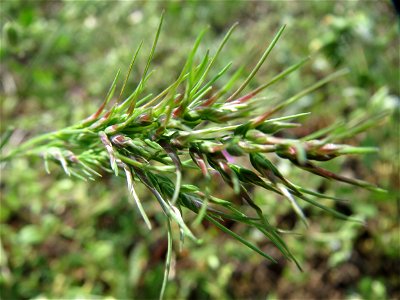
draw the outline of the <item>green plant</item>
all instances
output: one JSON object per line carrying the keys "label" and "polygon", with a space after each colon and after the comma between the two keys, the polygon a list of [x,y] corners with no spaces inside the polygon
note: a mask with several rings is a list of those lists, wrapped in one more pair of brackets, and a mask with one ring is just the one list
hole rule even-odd
{"label": "green plant", "polygon": [[[284,256],[299,265],[280,235],[283,231],[271,225],[259,206],[253,201],[248,187],[258,186],[287,199],[303,222],[308,224],[298,199],[318,207],[339,218],[346,220],[350,218],[319,202],[319,198],[342,201],[290,182],[265,154],[275,154],[281,159],[287,159],[295,166],[320,176],[376,191],[383,191],[368,183],[333,173],[318,166],[314,161],[326,161],[342,155],[375,152],[376,148],[364,148],[332,143],[352,136],[376,124],[386,113],[380,113],[372,118],[353,120],[350,124],[338,123],[299,139],[287,139],[276,134],[282,130],[300,126],[292,121],[308,114],[302,113],[272,118],[272,116],[332,80],[347,73],[343,71],[336,72],[280,103],[258,95],[266,89],[299,69],[308,59],[303,60],[280,73],[266,83],[244,95],[242,93],[266,60],[283,32],[284,26],[279,31],[243,83],[236,87],[239,70],[216,92],[212,87],[218,85],[218,80],[229,72],[231,62],[210,77],[210,73],[236,25],[229,30],[213,57],[208,53],[197,63],[196,54],[205,31],[199,35],[178,78],[162,92],[155,96],[151,94],[144,95],[146,84],[151,78],[150,64],[154,55],[163,19],[161,19],[153,45],[139,84],[126,99],[122,99],[132,69],[141,48],[141,43],[134,55],[120,92],[115,98],[114,104],[107,107],[114,97],[120,72],[118,72],[102,105],[93,115],[76,125],[33,138],[12,150],[2,152],[1,162],[20,156],[42,156],[48,171],[48,160],[59,162],[67,175],[86,180],[101,176],[101,172],[122,173],[126,177],[129,191],[150,230],[151,223],[142,206],[134,187],[138,181],[145,185],[156,198],[166,216],[168,236],[168,250],[162,296],[168,276],[172,247],[172,220],[179,225],[182,243],[185,236],[198,241],[183,219],[183,207],[197,214],[194,225],[206,220],[266,258],[275,261],[272,257],[244,238],[219,222],[226,219],[241,223],[257,229],[277,246]],[[207,185],[215,174],[219,175],[254,212],[250,213],[230,201],[214,197]],[[206,183],[204,187],[183,183],[183,172],[194,170],[202,172]],[[254,170],[240,165],[235,157],[247,158]],[[1,147],[5,145],[12,132],[8,130],[2,138]],[[262,108],[268,99],[272,105],[266,110]]]}

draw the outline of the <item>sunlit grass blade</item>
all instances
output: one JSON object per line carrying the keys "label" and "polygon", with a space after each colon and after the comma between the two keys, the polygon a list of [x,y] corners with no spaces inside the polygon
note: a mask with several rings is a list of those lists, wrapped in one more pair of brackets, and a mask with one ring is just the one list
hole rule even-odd
{"label": "sunlit grass blade", "polygon": [[116,87],[118,78],[120,74],[120,70],[118,70],[110,87],[106,97],[105,99],[97,111],[92,115],[88,118],[82,122],[82,126],[84,126],[96,120],[101,114],[109,102],[112,98],[114,94]]}
{"label": "sunlit grass blade", "polygon": [[324,210],[336,218],[348,221],[352,221],[360,223],[364,223],[360,220],[349,216],[347,216],[337,211],[336,210],[322,204],[317,201],[304,196],[299,196],[299,198],[323,210]]}
{"label": "sunlit grass blade", "polygon": [[[215,76],[208,82],[199,90],[194,94],[193,98],[195,99],[200,98],[201,95],[204,94],[205,91],[211,87],[213,83],[214,83],[222,76],[228,71],[232,64],[232,62],[230,62]],[[194,100],[189,107],[191,107],[195,106],[196,102]]]}
{"label": "sunlit grass blade", "polygon": [[369,116],[363,119],[359,120],[352,120],[351,123],[356,123],[351,126],[344,126],[333,131],[329,136],[324,139],[326,142],[330,142],[334,140],[339,140],[351,137],[359,133],[363,132],[369,128],[375,126],[380,123],[380,122],[391,113],[388,111],[381,111],[372,116]]}
{"label": "sunlit grass blade", "polygon": [[276,44],[283,32],[286,26],[284,25],[283,25],[275,36],[274,38],[268,47],[265,51],[260,59],[254,68],[246,79],[242,84],[227,100],[227,102],[231,101],[231,100],[236,98],[246,87],[249,83],[254,77],[265,61]]}
{"label": "sunlit grass blade", "polygon": [[222,231],[228,234],[240,242],[267,259],[275,263],[277,262],[276,260],[267,254],[251,243],[237,234],[227,228],[221,224],[212,217],[206,214],[205,218],[212,223]]}
{"label": "sunlit grass blade", "polygon": [[269,117],[271,115],[292,104],[300,99],[306,95],[309,94],[322,86],[335,79],[341,76],[348,74],[348,70],[344,69],[336,72],[328,76],[307,88],[286,100],[272,109],[267,113],[265,118]]}
{"label": "sunlit grass blade", "polygon": [[235,72],[228,80],[226,84],[219,90],[206,101],[205,102],[200,105],[202,106],[210,106],[222,98],[235,84],[239,79],[243,72],[244,68],[245,67],[239,67]]}
{"label": "sunlit grass blade", "polygon": [[118,105],[120,101],[124,91],[126,87],[126,85],[128,81],[134,64],[137,58],[138,54],[139,53],[141,48],[143,44],[143,41],[141,41],[137,49],[134,54],[130,63],[129,68],[127,73],[122,87],[118,98],[116,106],[117,105]]}
{"label": "sunlit grass blade", "polygon": [[127,180],[128,188],[129,191],[134,199],[135,203],[138,208],[141,215],[146,224],[150,231],[152,228],[152,226],[150,221],[142,206],[141,202],[134,188],[134,183],[131,170],[130,169],[127,165],[124,165],[124,168]]}
{"label": "sunlit grass blade", "polygon": [[279,189],[285,197],[286,198],[288,199],[292,207],[295,212],[300,218],[306,227],[309,227],[309,225],[304,213],[299,205],[292,195],[284,185],[278,184],[278,187]]}
{"label": "sunlit grass blade", "polygon": [[237,23],[233,24],[224,37],[214,56],[212,58],[206,69],[204,71],[196,84],[193,88],[191,92],[193,94],[197,92],[197,91],[203,83],[207,76],[210,70],[215,63],[218,57],[226,43],[229,39],[235,28],[237,27],[238,23],[236,22]]}
{"label": "sunlit grass blade", "polygon": [[[160,34],[164,18],[164,11],[161,15],[159,23],[153,43],[147,62],[145,68],[143,72],[142,79],[145,79],[147,76],[151,61],[152,61],[157,44]],[[144,87],[144,83],[142,80],[138,88],[134,98],[132,100],[128,110],[128,114],[130,115],[133,111],[136,105],[136,99],[138,96],[142,91]]]}
{"label": "sunlit grass blade", "polygon": [[309,57],[308,57],[304,59],[285,70],[280,73],[274,77],[268,82],[260,86],[254,90],[247,94],[237,99],[230,97],[228,102],[233,101],[241,103],[247,101],[252,98],[258,94],[262,91],[283,79],[304,65],[309,59]]}
{"label": "sunlit grass blade", "polygon": [[170,221],[169,222],[169,219],[166,220],[167,224],[167,251],[165,263],[164,275],[161,289],[159,297],[160,300],[164,299],[164,296],[166,287],[168,280],[169,275],[171,266],[172,250],[172,241],[173,243],[172,237],[173,235]]}

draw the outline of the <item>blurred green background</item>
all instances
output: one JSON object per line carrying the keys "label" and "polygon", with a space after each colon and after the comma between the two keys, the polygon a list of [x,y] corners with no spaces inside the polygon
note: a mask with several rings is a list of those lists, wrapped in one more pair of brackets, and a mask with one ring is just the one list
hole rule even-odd
{"label": "blurred green background", "polygon": [[[306,210],[311,226],[307,230],[298,222],[290,207],[258,190],[253,191],[254,197],[274,224],[301,233],[301,235],[285,235],[284,239],[303,265],[304,273],[298,271],[295,265],[284,260],[276,249],[256,232],[231,223],[231,229],[250,239],[266,252],[277,258],[279,264],[272,264],[206,224],[193,229],[205,242],[199,246],[186,242],[183,252],[174,254],[171,279],[166,292],[166,298],[177,299],[400,299],[399,173],[399,24],[390,1],[275,1],[271,2],[223,1],[1,1],[1,50],[1,132],[12,126],[18,128],[7,147],[13,147],[30,136],[67,126],[93,113],[103,99],[118,67],[125,73],[135,47],[143,40],[144,50],[130,80],[131,88],[136,84],[144,67],[161,11],[166,10],[166,19],[152,66],[157,69],[147,89],[156,92],[169,85],[176,77],[198,33],[210,26],[200,52],[214,51],[227,29],[238,20],[240,24],[220,57],[216,70],[232,60],[236,69],[243,65],[245,77],[280,26],[287,23],[286,32],[251,85],[261,84],[301,58],[311,55],[311,62],[295,74],[265,93],[269,95],[290,95],[338,69],[349,68],[350,74],[304,98],[286,112],[312,112],[301,128],[287,132],[287,136],[300,137],[340,119],[350,122],[354,117],[389,109],[393,112],[385,122],[345,143],[380,147],[379,154],[339,159],[326,164],[331,170],[372,182],[388,190],[388,195],[380,195],[310,176],[283,163],[279,167],[293,181],[351,201],[334,205],[337,210],[366,220],[365,226],[335,219],[315,209]],[[1,168],[0,292],[2,299],[156,299],[161,286],[167,243],[165,225],[160,209],[152,197],[140,189],[145,208],[156,227],[149,233],[136,209],[127,202],[128,193],[124,179],[108,175],[95,182],[83,182],[66,176],[58,166],[51,165],[52,175],[45,174],[41,159],[18,159]],[[186,174],[185,182],[201,181],[195,174]],[[232,197],[231,191],[219,192],[225,198]]]}

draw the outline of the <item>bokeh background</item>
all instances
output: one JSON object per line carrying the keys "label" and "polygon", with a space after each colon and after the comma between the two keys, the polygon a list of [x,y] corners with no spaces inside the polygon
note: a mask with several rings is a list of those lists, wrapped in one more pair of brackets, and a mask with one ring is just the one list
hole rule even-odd
{"label": "bokeh background", "polygon": [[[399,208],[399,22],[390,1],[120,1],[42,1],[4,0],[0,2],[1,43],[0,47],[1,69],[1,132],[13,125],[17,129],[7,147],[11,148],[31,136],[68,126],[94,112],[104,97],[117,69],[126,71],[134,49],[143,39],[144,49],[129,83],[134,87],[144,67],[161,12],[165,10],[165,22],[152,66],[157,70],[147,88],[155,93],[168,86],[177,75],[198,33],[210,26],[199,52],[214,51],[227,29],[238,20],[240,24],[219,59],[218,68],[234,60],[234,70],[242,66],[246,76],[279,27],[287,23],[286,32],[252,83],[252,87],[264,82],[291,64],[311,54],[311,62],[266,93],[283,97],[290,95],[338,69],[349,68],[350,74],[305,97],[285,113],[309,111],[313,114],[303,120],[304,126],[286,133],[290,137],[300,137],[339,120],[349,122],[358,115],[373,115],[384,108],[393,111],[386,121],[346,142],[351,144],[380,147],[378,154],[340,159],[327,163],[331,170],[372,182],[388,190],[387,194],[381,195],[310,176],[283,163],[279,166],[292,181],[347,199],[349,203],[331,204],[339,211],[366,220],[365,226],[335,219],[313,208],[305,210],[312,226],[305,230],[287,204],[261,191],[253,190],[254,198],[275,225],[301,233],[298,235],[285,235],[284,239],[303,265],[304,273],[280,256],[279,251],[255,232],[231,223],[230,228],[251,240],[279,261],[274,265],[207,224],[193,229],[204,241],[201,246],[186,242],[183,252],[174,254],[171,278],[165,298],[180,299],[400,299]],[[67,177],[57,165],[51,165],[51,175],[46,174],[41,159],[18,159],[1,167],[0,299],[152,299],[158,297],[163,275],[167,243],[165,223],[156,201],[142,189],[138,189],[146,209],[156,227],[149,232],[137,211],[128,202],[128,193],[124,179],[108,175],[95,182],[85,182]],[[202,182],[198,174],[185,174],[185,182]],[[220,195],[229,199],[233,192],[219,188]]]}

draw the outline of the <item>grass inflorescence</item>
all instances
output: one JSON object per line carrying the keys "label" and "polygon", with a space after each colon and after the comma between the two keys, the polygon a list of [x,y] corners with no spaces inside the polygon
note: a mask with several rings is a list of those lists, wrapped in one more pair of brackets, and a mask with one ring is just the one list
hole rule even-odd
{"label": "grass inflorescence", "polygon": [[[110,172],[126,178],[128,188],[133,200],[149,229],[153,227],[135,189],[140,182],[154,195],[167,219],[168,241],[168,252],[164,283],[162,289],[163,294],[171,260],[172,236],[171,222],[176,222],[180,229],[181,243],[186,236],[195,241],[199,241],[183,218],[184,208],[197,214],[194,225],[206,220],[248,247],[271,261],[275,259],[241,236],[223,225],[222,220],[231,220],[257,229],[278,248],[285,257],[299,265],[280,235],[281,231],[270,223],[260,207],[253,200],[248,187],[258,186],[273,194],[286,198],[300,219],[307,225],[307,220],[298,201],[304,201],[344,220],[351,218],[321,203],[319,198],[340,200],[289,181],[266,154],[276,154],[278,158],[288,160],[295,166],[305,171],[329,179],[343,182],[374,191],[383,191],[366,182],[336,174],[321,167],[315,163],[330,160],[342,155],[376,152],[376,148],[356,147],[334,142],[354,135],[376,124],[385,113],[347,125],[342,123],[321,130],[299,139],[284,138],[276,133],[301,125],[295,121],[309,113],[276,116],[280,112],[303,97],[338,77],[344,75],[347,71],[339,71],[319,81],[287,99],[258,113],[260,108],[265,105],[265,99],[258,96],[267,88],[284,79],[307,62],[307,58],[291,66],[254,90],[244,93],[249,84],[268,57],[284,31],[284,25],[278,32],[246,79],[239,85],[235,74],[218,91],[213,88],[231,67],[231,62],[220,70],[214,70],[217,59],[237,24],[230,29],[213,56],[207,53],[198,63],[196,57],[204,32],[200,34],[189,54],[179,77],[158,95],[144,94],[146,84],[151,78],[150,65],[155,52],[163,20],[162,16],[140,83],[126,99],[122,99],[132,69],[141,49],[142,42],[135,52],[119,93],[116,93],[120,72],[118,71],[105,99],[97,111],[86,119],[73,126],[33,138],[7,153],[2,153],[1,162],[20,156],[42,156],[48,173],[48,161],[57,161],[68,176],[94,180],[104,172]],[[207,184],[217,173],[222,179],[254,212],[250,216],[229,200],[215,197]],[[206,186],[183,183],[183,174],[186,170],[202,173]],[[235,157],[247,158],[248,166],[240,165]],[[12,132],[7,132],[2,139],[1,146],[5,145]]]}

